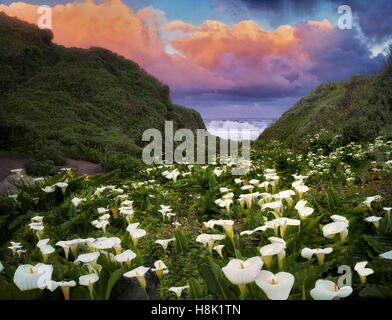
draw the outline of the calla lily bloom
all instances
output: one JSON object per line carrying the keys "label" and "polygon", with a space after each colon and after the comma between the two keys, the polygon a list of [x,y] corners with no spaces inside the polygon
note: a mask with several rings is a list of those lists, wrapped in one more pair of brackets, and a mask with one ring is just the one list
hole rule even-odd
{"label": "calla lily bloom", "polygon": [[13,242],[11,240],[10,244],[11,242],[11,246],[7,247],[11,250],[12,250],[12,253],[15,258],[15,254],[17,250],[22,248],[21,243]]}
{"label": "calla lily bloom", "polygon": [[50,254],[54,252],[56,250],[50,245],[44,245],[40,247],[41,252],[43,256],[44,263],[47,263],[49,255]]}
{"label": "calla lily bloom", "polygon": [[40,189],[46,193],[53,193],[55,191],[55,187],[51,186],[47,186],[44,188],[42,188]]}
{"label": "calla lily bloom", "polygon": [[159,239],[155,241],[155,243],[160,245],[162,246],[164,250],[166,250],[170,242],[175,240],[175,238],[171,238],[169,239]]}
{"label": "calla lily bloom", "polygon": [[80,263],[78,262],[94,264],[96,262],[100,255],[100,252],[94,252],[92,253],[82,254],[78,256],[78,258],[73,262],[76,264]]}
{"label": "calla lily bloom", "polygon": [[124,263],[125,262],[128,266],[130,269],[132,258],[133,260],[136,256],[136,254],[131,250],[127,250],[115,256],[114,259],[118,262]]}
{"label": "calla lily bloom", "polygon": [[61,246],[63,248],[66,259],[68,259],[69,252],[70,246],[70,244],[66,241],[58,241],[56,244],[56,246]]}
{"label": "calla lily bloom", "polygon": [[88,287],[91,299],[92,301],[93,299],[93,284],[99,280],[99,276],[97,274],[93,273],[91,274],[90,274],[79,277],[79,284]]}
{"label": "calla lily bloom", "polygon": [[365,204],[371,211],[371,205],[373,201],[374,203],[374,201],[378,202],[382,200],[382,197],[379,195],[378,195],[371,197],[367,197],[365,201],[363,201],[364,206]]}
{"label": "calla lily bloom", "polygon": [[324,263],[325,255],[326,254],[330,254],[333,250],[334,249],[330,247],[322,249],[318,248],[315,249],[305,248],[301,251],[301,256],[305,258],[310,260],[314,254],[317,256],[318,261],[320,265]]}
{"label": "calla lily bloom", "polygon": [[47,285],[51,278],[53,270],[53,266],[40,263],[35,266],[29,265],[30,264],[24,265],[20,265],[15,271],[13,280],[17,287],[22,291],[34,289],[44,289]]}
{"label": "calla lily bloom", "polygon": [[55,184],[57,187],[61,188],[63,194],[65,194],[67,186],[68,186],[68,183],[64,182],[59,182]]}
{"label": "calla lily bloom", "polygon": [[201,234],[196,238],[196,242],[202,243],[204,247],[207,243],[209,250],[209,251],[212,256],[212,250],[214,242],[217,241],[223,240],[226,236],[227,235],[215,234]]}
{"label": "calla lily bloom", "polygon": [[261,226],[259,227],[258,227],[253,230],[247,230],[240,232],[241,237],[243,235],[250,235],[258,231],[265,231],[267,228],[267,226]]}
{"label": "calla lily bloom", "polygon": [[332,281],[320,279],[316,281],[315,288],[313,288],[310,292],[310,294],[314,300],[339,300],[340,298],[344,298],[348,296],[352,293],[353,289],[349,286],[345,286],[340,288],[333,282]]}
{"label": "calla lily bloom", "polygon": [[278,201],[266,203],[262,205],[261,210],[269,209],[273,210],[273,215],[274,213],[275,218],[278,218],[282,216],[281,209],[282,211],[283,204],[281,200]]}
{"label": "calla lily bloom", "polygon": [[213,249],[214,250],[218,253],[221,258],[223,258],[222,249],[223,251],[224,245],[216,245],[218,246],[214,246]]}
{"label": "calla lily bloom", "polygon": [[146,290],[146,286],[145,273],[151,269],[143,266],[140,266],[130,271],[123,274],[123,276],[129,278],[136,277],[139,283],[142,287],[145,291]]}
{"label": "calla lily bloom", "polygon": [[385,259],[392,260],[392,250],[390,251],[389,251],[379,255],[381,257]]}
{"label": "calla lily bloom", "polygon": [[4,270],[4,266],[3,265],[0,260],[0,272]]}
{"label": "calla lily bloom", "polygon": [[167,267],[163,262],[164,261],[159,260],[154,262],[154,267],[156,268],[152,268],[151,271],[155,272],[158,278],[161,280],[165,270],[166,271],[168,272],[168,268]]}
{"label": "calla lily bloom", "polygon": [[223,170],[215,169],[214,168],[213,172],[218,178],[223,172]]}
{"label": "calla lily bloom", "polygon": [[293,275],[289,273],[285,272],[280,272],[274,275],[272,272],[265,270],[261,270],[259,274],[255,280],[256,284],[262,289],[269,299],[274,300],[287,300],[294,283],[295,279]]}
{"label": "calla lily bloom", "polygon": [[131,231],[129,231],[131,237],[133,241],[135,247],[137,246],[138,242],[138,240],[142,237],[143,237],[148,233],[143,229],[131,229]]}
{"label": "calla lily bloom", "polygon": [[185,285],[187,286],[177,287],[170,287],[168,290],[175,293],[176,294],[178,298],[180,298],[183,290],[185,289],[189,289],[189,285]]}
{"label": "calla lily bloom", "polygon": [[369,222],[374,224],[375,228],[378,228],[379,226],[379,222],[382,218],[383,217],[372,216],[370,217],[368,217],[364,219],[364,221]]}
{"label": "calla lily bloom", "polygon": [[334,222],[324,226],[322,229],[324,237],[331,239],[333,239],[337,233],[340,233],[341,239],[341,241],[344,241],[347,237],[348,234],[347,223],[343,222]]}
{"label": "calla lily bloom", "polygon": [[309,187],[308,187],[305,185],[300,185],[298,186],[294,186],[295,190],[297,191],[299,195],[299,199],[302,199],[303,195],[303,193],[307,192],[308,190],[309,192]]}
{"label": "calla lily bloom", "polygon": [[76,286],[76,282],[72,280],[72,281],[64,281],[57,282],[50,280],[47,286],[48,289],[53,292],[55,290],[59,287],[60,287],[63,293],[64,297],[65,300],[69,300],[70,294],[70,288]]}
{"label": "calla lily bloom", "polygon": [[366,277],[374,273],[374,270],[370,268],[365,268],[365,267],[368,262],[369,261],[362,261],[364,262],[359,262],[355,265],[354,270],[356,270],[360,277],[361,281],[362,284],[366,283]]}
{"label": "calla lily bloom", "polygon": [[217,199],[215,202],[217,205],[223,208],[227,208],[226,209],[229,214],[230,209],[230,205],[234,202],[230,199],[221,200],[223,199]]}
{"label": "calla lily bloom", "polygon": [[84,201],[87,199],[83,198],[80,198],[74,197],[71,201],[74,206],[77,207]]}
{"label": "calla lily bloom", "polygon": [[238,259],[233,259],[224,267],[221,269],[230,282],[234,284],[239,286],[241,293],[244,294],[245,292],[246,284],[253,282],[259,274],[261,269],[263,265],[263,262],[260,257],[256,256],[248,259],[245,261]]}
{"label": "calla lily bloom", "polygon": [[226,233],[228,235],[230,239],[233,239],[234,237],[234,231],[233,229],[234,221],[230,220],[218,220],[214,223],[217,225],[222,226]]}
{"label": "calla lily bloom", "polygon": [[260,248],[260,253],[262,257],[262,259],[266,265],[269,270],[272,262],[272,258],[274,255],[278,255],[278,260],[280,267],[282,262],[282,261],[285,256],[285,245],[278,243],[271,243]]}

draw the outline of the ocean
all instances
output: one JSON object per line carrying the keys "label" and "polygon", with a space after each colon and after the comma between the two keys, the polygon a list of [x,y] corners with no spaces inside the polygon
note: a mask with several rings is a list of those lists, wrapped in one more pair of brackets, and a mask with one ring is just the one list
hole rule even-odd
{"label": "ocean", "polygon": [[[240,140],[246,139],[246,135],[251,140],[256,140],[261,133],[277,119],[260,119],[250,118],[248,119],[204,119],[207,129],[209,133],[225,139]],[[243,135],[241,138],[241,134]]]}

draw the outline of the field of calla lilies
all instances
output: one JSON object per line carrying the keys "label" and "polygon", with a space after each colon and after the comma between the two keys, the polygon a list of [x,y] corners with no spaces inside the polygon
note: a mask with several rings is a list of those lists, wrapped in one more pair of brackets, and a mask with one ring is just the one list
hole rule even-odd
{"label": "field of calla lilies", "polygon": [[[115,171],[106,175],[78,176],[75,168],[63,168],[55,176],[38,178],[28,177],[20,170],[13,170],[20,178],[19,191],[0,198],[0,227],[2,231],[0,254],[0,299],[85,300],[119,299],[124,297],[112,294],[121,283],[123,290],[143,292],[139,299],[227,299],[313,300],[392,298],[392,142],[380,137],[370,144],[351,143],[343,146],[335,139],[325,141],[321,135],[311,139],[303,151],[294,153],[276,144],[252,153],[252,161],[236,162],[232,159],[217,159],[216,164],[200,165],[181,164],[149,166],[127,179],[118,178]],[[245,167],[248,174],[241,176],[231,175],[232,167]]]}

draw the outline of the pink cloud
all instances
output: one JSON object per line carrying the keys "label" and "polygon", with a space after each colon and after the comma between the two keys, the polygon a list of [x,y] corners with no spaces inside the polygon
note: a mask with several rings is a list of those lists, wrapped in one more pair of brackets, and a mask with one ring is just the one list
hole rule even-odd
{"label": "pink cloud", "polygon": [[[70,47],[88,48],[92,46],[104,47],[136,62],[147,71],[177,90],[200,89],[225,89],[263,86],[265,88],[273,88],[279,86],[290,89],[297,86],[314,84],[318,79],[309,71],[309,66],[317,62],[317,56],[314,52],[324,50],[333,40],[336,34],[327,20],[321,22],[311,21],[301,23],[294,27],[286,25],[281,26],[275,30],[264,30],[251,20],[241,22],[230,28],[222,22],[207,20],[199,27],[177,20],[166,23],[165,13],[150,6],[135,12],[119,0],[108,0],[99,5],[90,0],[54,6],[52,20],[55,43]],[[15,16],[31,23],[38,23],[37,6],[17,1],[8,6],[0,5],[0,10],[11,16]],[[161,31],[180,31],[173,41],[162,37]],[[169,54],[164,49],[169,44],[183,55]],[[324,43],[326,38],[330,43]]]}

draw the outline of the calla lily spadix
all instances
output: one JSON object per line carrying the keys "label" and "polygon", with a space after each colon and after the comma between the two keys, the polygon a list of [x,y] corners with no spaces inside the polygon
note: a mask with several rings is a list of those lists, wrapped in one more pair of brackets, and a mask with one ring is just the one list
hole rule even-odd
{"label": "calla lily spadix", "polygon": [[53,292],[55,290],[59,287],[60,287],[63,293],[64,297],[65,300],[69,300],[70,296],[70,288],[76,286],[76,282],[72,280],[72,281],[64,281],[57,282],[50,280],[47,286],[48,289]]}
{"label": "calla lily spadix", "polygon": [[97,274],[93,273],[91,274],[90,274],[82,276],[79,277],[79,284],[88,287],[91,299],[92,301],[93,299],[93,284],[99,280],[99,276]]}
{"label": "calla lily spadix", "polygon": [[333,250],[334,249],[330,247],[322,249],[318,248],[315,249],[305,248],[301,251],[301,256],[305,258],[310,260],[314,254],[317,256],[318,261],[320,265],[324,263],[325,256],[326,254],[330,254]]}
{"label": "calla lily spadix", "polygon": [[136,256],[136,252],[135,254],[132,250],[127,250],[115,256],[114,259],[118,262],[123,263],[125,262],[128,266],[130,269],[132,258],[133,260]]}
{"label": "calla lily spadix", "polygon": [[272,272],[265,270],[261,270],[259,274],[255,280],[256,284],[262,289],[269,299],[274,300],[287,300],[294,283],[295,279],[293,275],[289,273],[285,272],[280,272],[274,275]]}
{"label": "calla lily spadix", "polygon": [[238,285],[242,294],[245,294],[246,284],[253,282],[259,274],[261,269],[263,265],[263,262],[260,257],[256,256],[248,259],[245,261],[238,259],[233,259],[224,267],[221,269],[230,282],[236,285]]}
{"label": "calla lily spadix", "polygon": [[347,238],[348,234],[347,224],[344,222],[334,222],[324,226],[322,229],[324,237],[331,239],[333,239],[337,233],[340,233],[341,241],[343,241]]}
{"label": "calla lily spadix", "polygon": [[271,267],[272,261],[272,257],[277,254],[278,258],[279,266],[282,267],[282,262],[285,256],[285,245],[278,243],[271,243],[260,248],[260,253],[262,257],[262,259],[266,265],[266,266],[269,270]]}
{"label": "calla lily spadix", "polygon": [[352,293],[353,289],[349,286],[345,286],[340,288],[333,282],[332,281],[320,279],[316,281],[315,286],[310,292],[310,294],[314,300],[339,300],[340,298],[344,298],[348,296]]}
{"label": "calla lily spadix", "polygon": [[368,262],[369,261],[362,261],[364,262],[359,262],[355,265],[354,270],[356,270],[358,274],[360,277],[361,283],[366,283],[366,277],[374,273],[374,270],[370,268],[365,268],[365,267]]}
{"label": "calla lily spadix", "polygon": [[40,263],[34,266],[28,264],[24,265],[20,265],[15,271],[13,280],[17,287],[22,291],[34,289],[44,289],[47,285],[51,278],[54,266]]}

